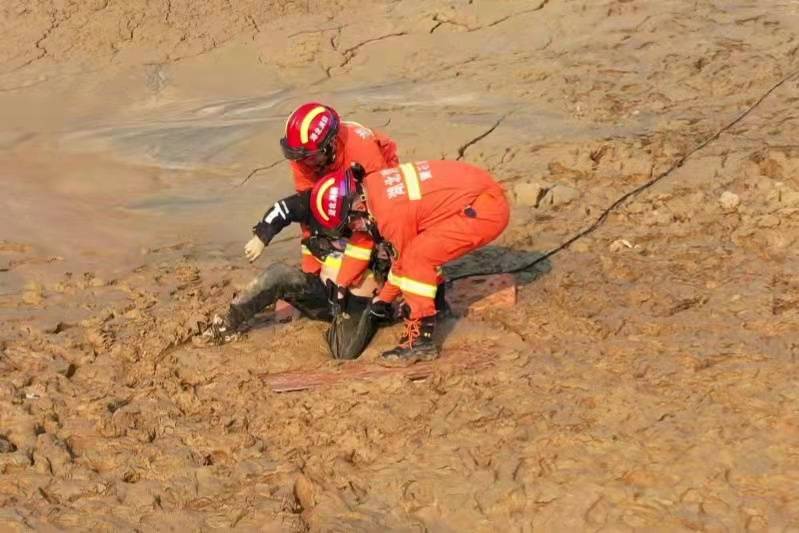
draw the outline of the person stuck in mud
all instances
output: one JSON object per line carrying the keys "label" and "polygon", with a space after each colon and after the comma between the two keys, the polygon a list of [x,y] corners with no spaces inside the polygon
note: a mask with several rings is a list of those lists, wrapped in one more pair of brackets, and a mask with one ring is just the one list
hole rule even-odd
{"label": "person stuck in mud", "polygon": [[[387,281],[369,305],[370,314],[380,320],[392,317],[392,304],[401,294],[404,299],[405,330],[398,346],[381,354],[385,360],[407,362],[433,359],[439,355],[433,340],[437,314],[444,309],[440,298],[437,306],[436,297],[443,280],[441,270],[443,265],[491,242],[499,236],[509,222],[509,206],[502,187],[484,169],[459,161],[419,161],[363,175],[355,168],[335,171],[315,184],[310,195],[310,210],[317,224],[331,235],[346,235],[352,232],[361,236],[361,247],[370,235],[391,245],[392,261]],[[335,282],[344,292],[356,278],[341,270]]]}
{"label": "person stuck in mud", "polygon": [[[203,333],[203,337],[215,343],[223,343],[235,339],[244,323],[278,299],[289,301],[304,314],[313,318],[329,318],[331,311],[341,311],[342,320],[358,321],[366,305],[359,305],[376,287],[374,276],[364,271],[373,260],[372,251],[340,238],[334,239],[312,232],[307,223],[307,214],[297,197],[291,196],[275,203],[253,228],[254,235],[245,246],[245,255],[250,262],[255,261],[278,232],[294,220],[302,224],[301,244],[302,262],[299,270],[277,263],[270,265],[234,298],[224,316],[215,316],[211,324]],[[390,137],[354,122],[342,121],[333,107],[311,101],[300,106],[289,115],[280,143],[284,157],[289,161],[297,193],[308,192],[318,179],[331,172],[348,168],[356,162],[370,173],[398,164],[396,144]],[[333,309],[328,303],[328,295],[337,291],[330,286],[338,268],[361,273],[351,299],[336,301]],[[358,340],[349,350],[340,347],[342,339],[328,337],[336,357],[356,357],[360,352],[356,345],[366,344]],[[341,302],[351,308],[340,309]]]}

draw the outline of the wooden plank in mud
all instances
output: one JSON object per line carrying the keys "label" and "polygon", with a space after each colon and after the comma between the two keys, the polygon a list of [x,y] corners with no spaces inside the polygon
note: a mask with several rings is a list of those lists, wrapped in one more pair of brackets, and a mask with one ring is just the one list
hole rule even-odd
{"label": "wooden plank in mud", "polygon": [[335,385],[352,381],[371,381],[386,377],[398,376],[412,381],[426,378],[438,373],[447,373],[452,371],[475,370],[486,368],[493,364],[493,358],[487,356],[483,353],[475,355],[469,355],[462,353],[445,354],[437,360],[428,362],[421,362],[405,367],[389,367],[369,362],[343,362],[335,368],[290,371],[273,374],[264,374],[260,376],[265,385],[269,386],[273,392],[293,392]]}

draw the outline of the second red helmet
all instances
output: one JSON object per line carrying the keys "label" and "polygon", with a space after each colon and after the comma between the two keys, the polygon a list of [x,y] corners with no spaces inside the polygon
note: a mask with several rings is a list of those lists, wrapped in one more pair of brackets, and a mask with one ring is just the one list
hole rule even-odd
{"label": "second red helmet", "polygon": [[298,107],[288,118],[286,122],[284,135],[280,141],[283,152],[285,158],[291,160],[302,160],[333,149],[335,140],[340,128],[340,118],[337,112],[331,107],[315,102],[309,102]]}
{"label": "second red helmet", "polygon": [[315,183],[310,196],[310,210],[319,227],[327,231],[336,232],[344,228],[351,208],[353,199],[358,190],[355,178],[351,169],[346,169],[332,172]]}

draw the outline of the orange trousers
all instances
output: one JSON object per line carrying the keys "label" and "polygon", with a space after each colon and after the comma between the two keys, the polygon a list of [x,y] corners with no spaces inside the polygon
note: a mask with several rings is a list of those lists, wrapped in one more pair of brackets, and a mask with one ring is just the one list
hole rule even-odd
{"label": "orange trousers", "polygon": [[[466,209],[426,229],[413,239],[402,253],[402,276],[423,284],[436,285],[440,282],[439,271],[441,266],[489,243],[498,237],[507,226],[509,219],[509,208],[507,200],[501,187],[497,186],[482,193],[470,205],[471,209]],[[434,298],[403,291],[403,295],[410,308],[410,318],[415,319],[436,315]]]}

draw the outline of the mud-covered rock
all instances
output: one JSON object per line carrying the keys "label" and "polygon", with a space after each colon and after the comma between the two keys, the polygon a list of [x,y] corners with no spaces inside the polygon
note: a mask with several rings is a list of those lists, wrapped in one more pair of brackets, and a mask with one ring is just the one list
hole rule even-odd
{"label": "mud-covered rock", "polygon": [[736,209],[740,204],[740,199],[738,195],[729,191],[725,191],[721,196],[719,200],[720,205],[724,210],[731,211]]}
{"label": "mud-covered rock", "polygon": [[765,215],[757,219],[757,226],[761,228],[772,228],[776,227],[780,225],[780,218],[775,215]]}
{"label": "mud-covered rock", "polygon": [[782,191],[780,198],[780,203],[788,207],[799,207],[799,191]]}
{"label": "mud-covered rock", "polygon": [[612,242],[609,246],[609,252],[616,253],[625,249],[629,249],[633,248],[633,244],[628,241],[629,240],[623,239],[617,239]]}
{"label": "mud-covered rock", "polygon": [[[799,232],[797,123],[790,79],[771,94],[796,46],[794,21],[761,2],[446,2],[442,0],[293,2],[202,0],[189,2],[16,0],[2,4],[4,39],[0,52],[0,181],[5,195],[0,217],[0,257],[0,432],[13,448],[0,456],[0,530],[75,531],[477,531],[788,530],[796,523],[797,347],[799,308],[794,255]],[[299,263],[296,228],[274,240],[258,263],[248,265],[240,250],[255,217],[293,187],[277,143],[289,111],[320,78],[314,94],[332,97],[344,120],[360,120],[397,140],[403,163],[429,157],[471,160],[508,185],[514,204],[510,226],[490,247],[463,259],[470,272],[520,268],[600,220],[594,232],[516,279],[516,300],[475,317],[440,322],[441,358],[396,372],[378,364],[381,351],[394,347],[405,325],[386,325],[357,362],[330,361],[321,322],[257,320],[239,343],[199,348],[186,345],[199,323],[228,308],[235,291],[271,262]],[[280,393],[269,384],[284,371],[307,381],[325,377],[308,390]],[[605,207],[677,163],[673,172],[599,219]],[[709,134],[738,117],[749,103],[757,106],[730,129],[693,152]],[[520,185],[537,179],[574,189],[548,192]],[[719,203],[724,190],[740,194],[741,204],[729,211]]]}

